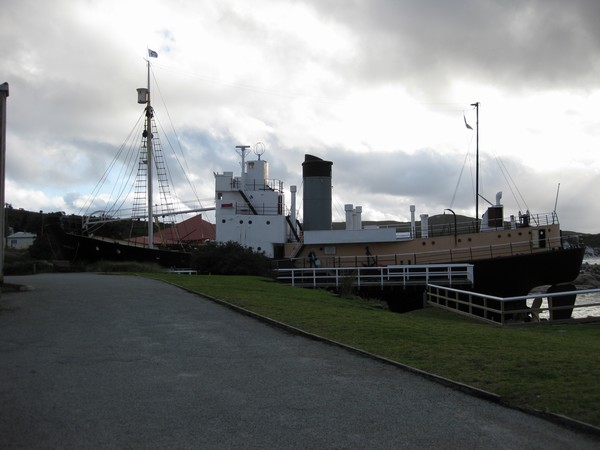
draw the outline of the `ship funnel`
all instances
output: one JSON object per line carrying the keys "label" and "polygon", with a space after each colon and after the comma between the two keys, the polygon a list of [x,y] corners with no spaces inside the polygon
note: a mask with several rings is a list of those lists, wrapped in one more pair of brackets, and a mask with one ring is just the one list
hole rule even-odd
{"label": "ship funnel", "polygon": [[331,184],[332,162],[307,154],[303,163],[303,211],[304,219],[303,228],[308,231],[315,230],[331,230],[332,226],[332,186]]}

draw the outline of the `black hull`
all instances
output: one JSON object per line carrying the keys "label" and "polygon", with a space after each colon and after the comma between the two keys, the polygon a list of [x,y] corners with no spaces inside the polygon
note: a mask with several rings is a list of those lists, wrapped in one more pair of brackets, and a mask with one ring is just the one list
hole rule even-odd
{"label": "black hull", "polygon": [[474,291],[482,293],[504,297],[526,295],[535,287],[546,285],[552,286],[564,283],[569,283],[575,280],[579,274],[584,254],[584,248],[570,248],[531,254],[525,254],[482,260],[468,261],[474,265]]}
{"label": "black hull", "polygon": [[98,239],[91,237],[66,233],[62,232],[58,239],[61,249],[63,258],[75,262],[86,263],[99,261],[103,260],[108,261],[126,261],[147,262],[156,263],[163,267],[188,268],[191,262],[191,254],[187,252],[156,248],[150,249],[140,245],[132,245],[117,241]]}
{"label": "black hull", "polygon": [[[569,290],[575,289],[571,283],[579,276],[585,248],[570,248],[532,254],[524,254],[483,260],[465,261],[474,265],[474,286],[465,290],[501,297],[522,296],[527,295],[534,287],[550,285],[549,292],[562,291],[561,285]],[[359,294],[368,297],[374,297],[386,301],[390,309],[395,312],[405,312],[423,307],[425,286],[413,286],[405,288],[397,287],[360,289]],[[517,309],[525,308],[524,302],[520,303],[516,302],[511,305]],[[575,298],[568,300],[573,304]],[[570,312],[566,313],[570,317]]]}

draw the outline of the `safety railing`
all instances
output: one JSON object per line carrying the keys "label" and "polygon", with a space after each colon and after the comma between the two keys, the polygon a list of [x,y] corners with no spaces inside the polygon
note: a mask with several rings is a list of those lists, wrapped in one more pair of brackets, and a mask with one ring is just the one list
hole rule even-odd
{"label": "safety railing", "polygon": [[473,284],[473,264],[436,264],[434,265],[391,265],[383,267],[346,267],[320,268],[316,267],[310,268],[281,268],[276,270],[277,280],[299,287],[325,288],[332,287],[337,288],[350,282],[357,288],[369,286],[390,286],[425,285],[432,283],[449,286],[468,286]]}
{"label": "safety railing", "polygon": [[[510,297],[500,297],[433,284],[428,284],[426,294],[428,304],[481,320],[501,325],[542,321],[555,322],[561,320],[600,320],[600,288],[559,292],[550,292]],[[577,302],[577,295],[583,294],[598,294],[598,300],[594,301]],[[588,311],[592,315],[575,314],[579,317],[573,317],[575,311],[584,311]]]}
{"label": "safety railing", "polygon": [[[565,239],[560,237],[547,239],[547,244],[545,248],[536,247],[532,241],[526,240],[516,242],[479,246],[410,253],[344,256],[333,256],[323,255],[319,256],[322,266],[337,268],[347,268],[363,266],[382,266],[412,264],[416,265],[441,264],[447,261],[458,263],[462,261],[468,261],[523,254],[529,254],[555,251],[563,246]],[[308,268],[311,264],[310,257],[294,258],[285,260],[285,264],[291,263],[298,267]],[[567,247],[577,247],[580,243],[576,239],[570,241]]]}

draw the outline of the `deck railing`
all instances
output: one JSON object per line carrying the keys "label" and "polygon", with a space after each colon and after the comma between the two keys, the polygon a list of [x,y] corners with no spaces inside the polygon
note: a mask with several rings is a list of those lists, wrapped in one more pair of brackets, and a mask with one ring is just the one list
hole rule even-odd
{"label": "deck railing", "polygon": [[[364,266],[379,266],[412,264],[416,265],[439,264],[449,261],[453,263],[521,254],[530,254],[548,251],[554,251],[566,244],[571,247],[575,247],[579,245],[577,238],[567,242],[564,238],[548,238],[546,248],[535,247],[533,241],[527,240],[517,242],[431,251],[426,252],[351,256],[337,256],[319,255],[322,267],[345,268]],[[307,257],[302,258],[293,258],[285,260],[285,265],[290,263],[299,268],[310,268],[312,261]]]}
{"label": "deck railing", "polygon": [[[458,235],[474,233],[484,228],[488,231],[497,230],[506,230],[519,228],[523,228],[529,226],[546,226],[559,223],[558,218],[555,212],[553,212],[521,215],[521,218],[507,217],[500,220],[499,226],[484,226],[481,220],[478,222],[474,220],[461,221],[454,222],[454,218],[450,215],[446,215],[446,221],[439,223],[429,225],[427,232],[430,237],[442,236],[455,234]],[[411,223],[404,223],[400,224],[381,225],[380,228],[395,228],[397,233],[414,235],[410,237],[417,238],[423,237],[421,227],[417,225],[413,231]]]}

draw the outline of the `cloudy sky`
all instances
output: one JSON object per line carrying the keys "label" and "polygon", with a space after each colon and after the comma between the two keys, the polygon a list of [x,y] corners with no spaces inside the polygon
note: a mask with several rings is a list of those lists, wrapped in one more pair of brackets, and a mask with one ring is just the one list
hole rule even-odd
{"label": "cloudy sky", "polygon": [[[598,155],[600,135],[600,2],[593,0],[251,0],[52,0],[0,0],[1,82],[9,82],[7,149],[6,202],[30,210],[79,212],[142,113],[134,89],[145,86],[147,47],[160,54],[153,62],[153,76],[160,90],[153,105],[170,141],[184,153],[196,191],[204,206],[210,206],[214,192],[213,172],[240,171],[235,145],[264,143],[271,176],[301,187],[301,165],[306,152],[333,162],[334,220],[342,220],[345,202],[363,206],[365,220],[407,220],[411,203],[417,205],[417,213],[441,214],[447,207],[466,215],[474,215],[475,134],[465,126],[465,120],[475,129],[474,102],[480,102],[481,195],[493,202],[497,191],[502,191],[506,215],[528,209],[537,214],[556,210],[565,230],[600,233],[600,159]],[[189,188],[183,187],[177,195],[187,201]]]}

